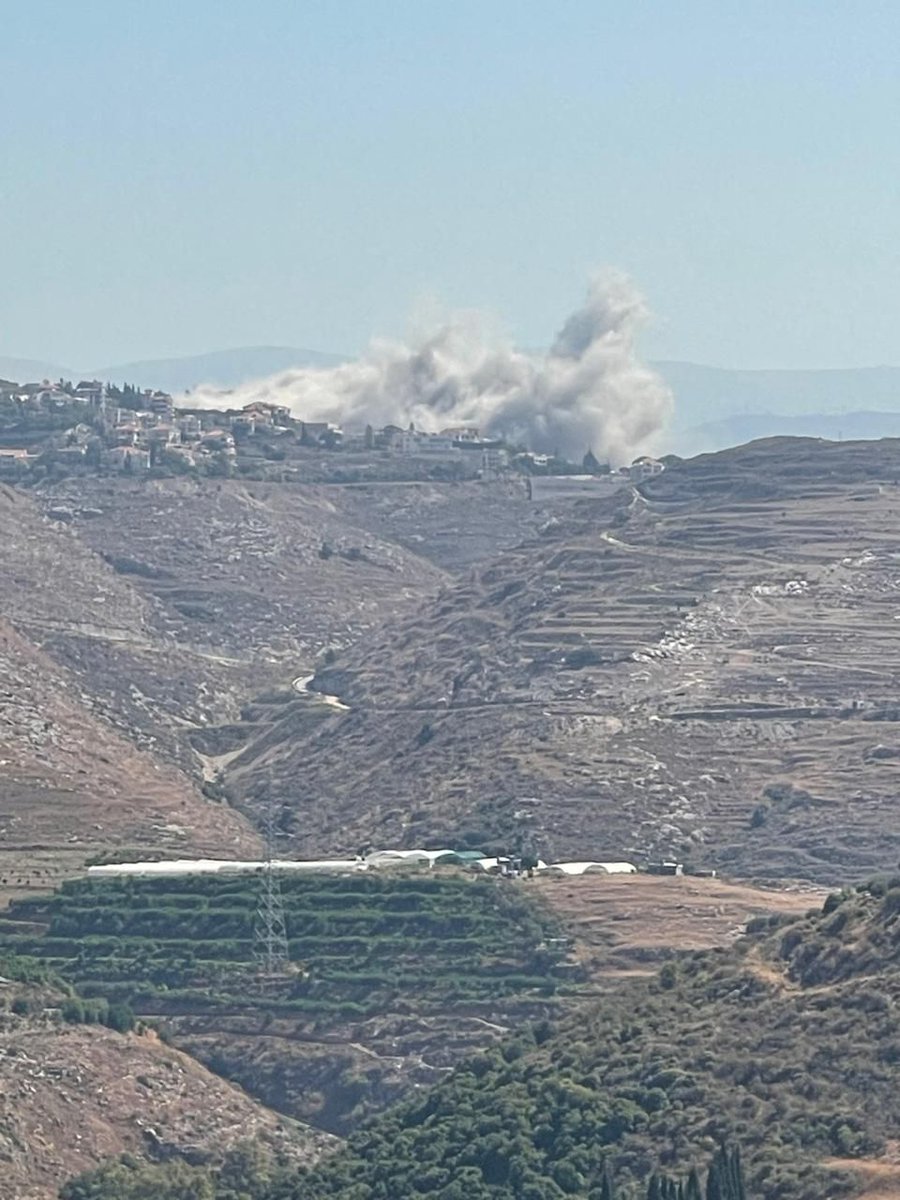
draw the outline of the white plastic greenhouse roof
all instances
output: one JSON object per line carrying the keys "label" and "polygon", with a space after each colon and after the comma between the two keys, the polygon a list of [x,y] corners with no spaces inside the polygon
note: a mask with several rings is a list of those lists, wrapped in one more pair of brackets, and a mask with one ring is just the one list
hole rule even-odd
{"label": "white plastic greenhouse roof", "polygon": [[589,873],[598,874],[627,874],[636,873],[636,868],[633,864],[626,862],[614,862],[584,861],[582,862],[566,862],[552,863],[545,867],[539,868],[542,872],[575,876]]}

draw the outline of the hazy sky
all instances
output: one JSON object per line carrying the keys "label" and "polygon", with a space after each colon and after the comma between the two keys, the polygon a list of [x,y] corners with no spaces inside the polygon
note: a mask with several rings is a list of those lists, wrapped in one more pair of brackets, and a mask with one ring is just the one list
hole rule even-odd
{"label": "hazy sky", "polygon": [[631,273],[657,314],[645,346],[652,355],[730,366],[844,366],[900,363],[900,64],[900,4],[865,0],[626,0],[82,0],[0,0],[3,67],[0,76],[0,354],[53,359],[76,368],[266,342],[355,354],[373,333],[403,334],[412,313],[479,306],[497,313],[520,345],[546,346],[568,310],[580,303],[590,270],[611,263]]}

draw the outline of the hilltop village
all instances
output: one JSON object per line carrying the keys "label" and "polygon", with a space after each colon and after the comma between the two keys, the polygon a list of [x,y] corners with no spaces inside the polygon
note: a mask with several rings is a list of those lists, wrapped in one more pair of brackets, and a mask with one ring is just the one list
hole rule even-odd
{"label": "hilltop village", "polygon": [[302,420],[286,407],[260,399],[232,409],[225,393],[222,408],[191,408],[189,394],[177,402],[166,392],[92,380],[26,383],[0,380],[0,479],[24,483],[76,473],[172,476],[193,473],[222,477],[236,475],[265,480],[356,482],[378,479],[500,480],[526,476],[586,476],[611,482],[639,482],[663,470],[664,463],[644,456],[615,471],[588,448],[580,464],[483,435],[475,426],[456,426],[431,432],[391,425],[344,430],[331,422]]}

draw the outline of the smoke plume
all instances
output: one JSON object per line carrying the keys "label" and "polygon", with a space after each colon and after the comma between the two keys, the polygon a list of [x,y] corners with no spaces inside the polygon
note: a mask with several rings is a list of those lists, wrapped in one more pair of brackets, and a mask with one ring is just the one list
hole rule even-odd
{"label": "smoke plume", "polygon": [[[578,460],[590,446],[597,456],[624,463],[647,444],[663,425],[671,410],[672,396],[661,378],[637,360],[634,336],[648,314],[642,298],[624,276],[612,275],[594,280],[584,305],[567,318],[548,353],[538,357],[488,340],[476,315],[459,316],[411,346],[377,339],[360,360],[335,367],[296,369],[240,387],[227,394],[229,408],[258,399],[288,406],[298,419],[330,422],[347,427],[395,425],[434,432],[449,426],[478,426],[484,435],[502,437],[536,452],[555,452]],[[202,388],[193,394],[191,403],[221,407],[223,395]]]}

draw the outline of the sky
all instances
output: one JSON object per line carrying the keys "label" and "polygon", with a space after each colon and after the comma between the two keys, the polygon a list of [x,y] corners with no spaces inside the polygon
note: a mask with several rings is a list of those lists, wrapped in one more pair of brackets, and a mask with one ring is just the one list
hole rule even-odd
{"label": "sky", "polygon": [[655,314],[642,345],[650,356],[732,367],[826,367],[900,364],[900,143],[895,122],[900,106],[900,4],[843,0],[656,0],[253,0],[0,0],[4,65],[0,80],[0,354],[49,360],[79,368],[255,344],[293,345],[354,356],[374,334],[397,336],[440,312],[483,308],[522,347],[546,347],[596,270],[613,265],[631,275]]}

